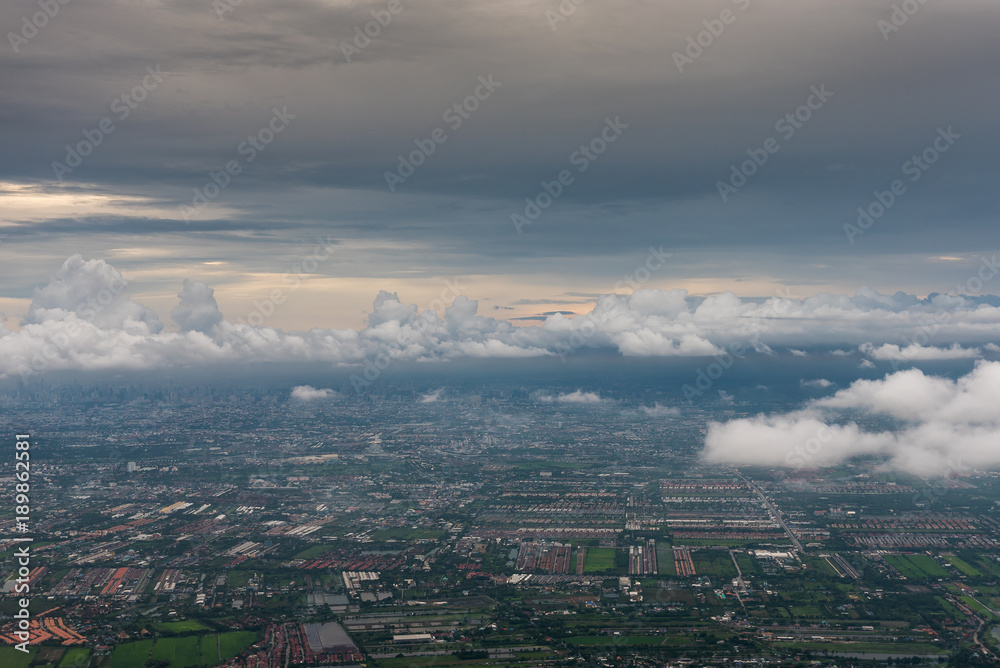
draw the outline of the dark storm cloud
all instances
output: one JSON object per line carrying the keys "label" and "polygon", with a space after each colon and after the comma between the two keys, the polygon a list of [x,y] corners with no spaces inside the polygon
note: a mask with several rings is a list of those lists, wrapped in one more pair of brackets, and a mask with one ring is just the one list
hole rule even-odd
{"label": "dark storm cloud", "polygon": [[[525,268],[531,259],[617,254],[665,241],[732,268],[728,253],[754,253],[740,260],[750,273],[772,265],[769,255],[795,251],[795,281],[807,277],[809,263],[834,258],[848,264],[860,256],[970,251],[994,244],[998,137],[995,131],[999,10],[994,3],[977,0],[925,4],[897,31],[882,35],[876,22],[892,15],[891,1],[801,2],[782,0],[586,3],[552,29],[546,11],[558,11],[558,2],[401,2],[401,11],[348,60],[344,48],[389,2],[243,2],[219,18],[211,2],[69,2],[17,52],[1,44],[3,148],[0,178],[29,183],[54,179],[53,161],[66,162],[66,148],[109,116],[116,127],[65,179],[82,186],[141,193],[171,207],[191,203],[192,191],[239,154],[239,145],[266,126],[274,108],[286,108],[295,118],[213,202],[228,208],[187,225],[147,217],[33,221],[31,233],[204,234],[247,242],[269,239],[268,229],[303,237],[318,228],[350,239],[417,239],[438,247],[442,263],[457,254],[498,272]],[[849,245],[842,226],[900,175],[901,165],[949,126],[962,138],[866,233]],[[519,236],[509,220],[563,170],[571,170],[575,182]],[[384,175],[439,127],[448,138],[391,194]],[[772,137],[781,148],[724,203],[717,185]],[[582,172],[572,156],[616,117],[629,128]],[[454,130],[444,118],[446,110],[475,93],[480,78],[492,75],[501,85]],[[726,9],[736,18],[680,72],[674,58]],[[787,139],[775,126],[823,86],[834,94]],[[149,68],[161,67],[166,78],[121,120],[111,105],[142,82]],[[38,8],[36,1],[17,0],[0,7],[0,26],[15,33]]]}

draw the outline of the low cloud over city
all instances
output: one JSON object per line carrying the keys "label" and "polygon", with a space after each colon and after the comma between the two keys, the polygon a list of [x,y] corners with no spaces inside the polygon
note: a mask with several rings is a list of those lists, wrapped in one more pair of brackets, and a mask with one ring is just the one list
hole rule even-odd
{"label": "low cloud over city", "polygon": [[590,312],[576,317],[553,314],[537,325],[519,325],[478,314],[478,302],[463,295],[439,312],[406,303],[396,293],[379,292],[363,329],[318,329],[287,332],[267,324],[268,317],[281,308],[280,293],[245,318],[224,317],[208,285],[184,280],[171,313],[172,327],[166,326],[156,313],[130,298],[127,277],[106,262],[74,256],[64,262],[46,285],[37,288],[18,329],[0,329],[4,374],[25,376],[54,369],[139,369],[233,363],[315,361],[334,365],[357,364],[376,358],[407,360],[564,356],[588,349],[611,349],[625,356],[726,358],[735,354],[800,355],[802,347],[821,355],[850,345],[861,355],[898,364],[920,361],[977,358],[995,356],[1000,310],[997,297],[937,294],[922,298],[902,293],[887,296],[865,289],[852,296],[824,294],[806,298],[742,299],[731,293],[694,298],[685,291],[641,289],[630,295],[604,295]]}
{"label": "low cloud over city", "polygon": [[[996,400],[1000,393],[1000,362],[981,362],[968,374],[956,380],[928,375],[916,368],[890,374],[881,380],[858,380],[831,396],[811,401],[805,409],[778,415],[766,415],[710,424],[703,458],[712,463],[816,469],[839,465],[858,455],[877,456],[886,460],[878,469],[903,471],[929,477],[956,470],[991,469],[1000,466],[1000,416],[996,409]],[[889,417],[902,423],[899,429],[880,430],[859,426],[854,415]],[[847,415],[836,422],[837,414]]]}

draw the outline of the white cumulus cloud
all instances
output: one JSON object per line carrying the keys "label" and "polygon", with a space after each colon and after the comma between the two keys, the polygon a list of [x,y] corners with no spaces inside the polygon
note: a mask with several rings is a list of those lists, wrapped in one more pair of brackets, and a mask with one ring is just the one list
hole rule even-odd
{"label": "white cumulus cloud", "polygon": [[294,399],[306,402],[331,398],[335,396],[336,392],[330,389],[318,389],[308,385],[304,385],[294,387],[290,395]]}
{"label": "white cumulus cloud", "polygon": [[544,403],[561,403],[592,404],[599,403],[603,400],[597,393],[591,392],[585,392],[580,389],[570,393],[563,393],[556,395],[541,394],[537,396],[538,400]]}
{"label": "white cumulus cloud", "polygon": [[[926,476],[939,475],[949,470],[978,468],[991,469],[1000,467],[1000,413],[995,409],[1000,395],[1000,362],[983,361],[968,374],[956,380],[926,375],[918,369],[912,369],[890,374],[880,380],[860,380],[830,396],[810,402],[805,409],[784,415],[762,416],[712,423],[707,434],[703,456],[709,462],[747,465],[813,467],[837,464],[857,455],[878,455],[886,458],[886,467]],[[859,412],[866,415],[891,417],[902,423],[897,430],[865,431],[854,422],[842,424],[834,419],[839,411]]]}
{"label": "white cumulus cloud", "polygon": [[[614,350],[625,356],[687,357],[720,355],[737,347],[771,355],[774,346],[794,351],[827,349],[837,355],[860,349],[871,358],[920,360],[973,358],[995,348],[996,333],[1000,328],[1000,310],[994,297],[885,295],[864,288],[852,296],[824,294],[798,299],[780,296],[764,300],[741,299],[731,292],[702,298],[689,295],[685,290],[639,290],[632,294],[601,296],[590,313],[572,318],[554,313],[537,326],[521,326],[479,314],[477,301],[458,296],[442,315],[403,302],[395,292],[379,291],[366,326],[361,329],[319,329],[295,332],[225,320],[209,285],[184,280],[171,316],[180,331],[166,331],[156,313],[131,299],[127,279],[105,261],[74,255],[63,263],[46,286],[37,289],[17,332],[0,326],[0,376],[27,376],[53,369],[143,369],[204,366],[212,364],[304,362],[360,366],[371,375],[376,361],[380,370],[393,360],[422,361],[476,358],[564,357],[586,349]],[[927,330],[927,322],[935,322],[934,345],[898,345]]]}
{"label": "white cumulus cloud", "polygon": [[172,319],[176,322],[182,331],[190,331],[209,332],[223,320],[223,316],[214,297],[214,290],[202,282],[191,282],[185,278],[181,292],[178,296],[181,302],[171,312]]}
{"label": "white cumulus cloud", "polygon": [[806,388],[825,389],[831,387],[835,384],[827,379],[813,379],[811,380],[801,380],[800,382],[801,386]]}

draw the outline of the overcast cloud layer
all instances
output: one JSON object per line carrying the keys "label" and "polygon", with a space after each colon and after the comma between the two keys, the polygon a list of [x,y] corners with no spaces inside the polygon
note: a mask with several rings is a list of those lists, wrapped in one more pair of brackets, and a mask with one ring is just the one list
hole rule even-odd
{"label": "overcast cloud layer", "polygon": [[[209,285],[183,280],[172,315],[173,326],[167,328],[155,312],[130,298],[127,278],[106,261],[73,256],[67,259],[46,285],[37,288],[19,331],[0,329],[0,373],[25,377],[53,369],[142,369],[228,363],[311,361],[381,367],[396,359],[412,361],[570,355],[586,349],[611,349],[627,356],[728,358],[750,354],[808,356],[809,350],[847,354],[850,349],[903,365],[913,361],[962,357],[990,357],[996,354],[1000,319],[1000,298],[933,294],[924,300],[901,293],[889,296],[868,289],[851,296],[822,294],[805,299],[775,298],[764,301],[743,300],[730,293],[697,299],[680,290],[639,290],[630,295],[605,295],[588,315],[568,318],[556,312],[537,326],[519,325],[477,314],[477,302],[460,295],[440,314],[405,303],[395,293],[379,292],[364,329],[314,329],[303,332],[285,332],[266,323],[284,295],[279,289],[243,322],[224,320]],[[560,401],[597,401],[597,395],[578,393],[556,398]]]}
{"label": "overcast cloud layer", "polygon": [[[663,244],[677,255],[657,284],[704,294],[730,290],[746,296],[775,294],[777,285],[850,293],[867,284],[885,292],[947,292],[977,269],[979,253],[995,253],[999,136],[996,132],[1000,7],[992,0],[928,1],[900,25],[892,25],[893,0],[743,0],[583,3],[567,16],[557,0],[410,2],[384,26],[370,26],[388,7],[386,0],[292,0],[275,3],[246,0],[219,14],[219,3],[178,0],[99,0],[64,3],[38,30],[25,26],[39,10],[37,0],[11,0],[0,5],[0,61],[3,156],[0,160],[0,296],[24,300],[70,252],[115,259],[143,295],[165,295],[178,277],[211,283],[225,295],[244,294],[256,275],[284,272],[318,237],[331,237],[342,251],[318,273],[343,280],[344,299],[377,292],[383,279],[476,274],[533,285],[520,298],[554,300],[556,281],[614,284],[636,251]],[[531,215],[530,205],[565,169],[573,180],[519,235],[510,215]],[[386,178],[438,129],[447,137],[391,192]],[[896,181],[906,189],[859,234],[846,229]],[[600,138],[610,121],[622,130],[595,159],[581,157],[580,148]],[[739,183],[733,168],[752,173],[723,198],[719,183]],[[274,139],[257,151],[246,142],[267,129]],[[764,165],[742,167],[774,139]],[[938,143],[925,170],[912,164]],[[500,299],[501,288],[491,284],[481,297]],[[534,311],[518,305],[516,315],[545,313],[551,303]],[[662,344],[636,340],[625,347]]]}

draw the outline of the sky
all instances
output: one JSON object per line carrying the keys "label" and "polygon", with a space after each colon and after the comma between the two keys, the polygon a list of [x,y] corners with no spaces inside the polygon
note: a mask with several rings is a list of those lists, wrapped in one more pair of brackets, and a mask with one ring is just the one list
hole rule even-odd
{"label": "sky", "polygon": [[[608,359],[677,361],[675,395],[710,406],[702,457],[712,463],[815,469],[861,455],[919,475],[947,475],[1000,466],[995,400],[1000,376],[1000,272],[998,233],[1000,6],[993,0],[717,0],[696,3],[661,0],[352,1],[344,0],[9,0],[0,7],[0,142],[0,377],[9,387],[60,372],[91,374],[248,368],[304,368],[350,374],[345,386],[298,383],[288,389],[292,401],[337,401],[344,391],[366,391],[391,366],[464,360],[498,367],[593,359],[594,384],[576,389],[540,388],[531,396],[540,404],[589,406],[617,401],[599,381]],[[742,397],[719,379],[753,376],[748,387],[764,393],[789,368],[802,370],[799,401],[761,415],[726,413]],[[643,413],[665,423],[685,414],[685,406],[649,400]],[[447,402],[452,392],[444,380],[419,401]]]}
{"label": "sky", "polygon": [[[160,314],[167,332],[182,330],[169,316],[187,280],[208,285],[228,321],[244,320],[277,288],[288,293],[267,324],[285,330],[364,328],[382,289],[442,316],[456,283],[482,313],[523,327],[539,323],[554,312],[589,313],[601,295],[645,289],[680,290],[702,297],[729,291],[742,298],[853,296],[861,289],[917,295],[956,292],[996,250],[997,108],[1000,7],[990,0],[935,2],[728,0],[709,2],[415,2],[99,0],[52,5],[45,16],[37,0],[11,0],[0,7],[1,44],[0,309],[11,332],[22,327],[35,290],[47,284],[73,254],[111,264],[127,279],[132,297]],[[639,283],[634,274],[653,248],[672,256]],[[876,213],[884,212],[858,224],[858,207]]]}

